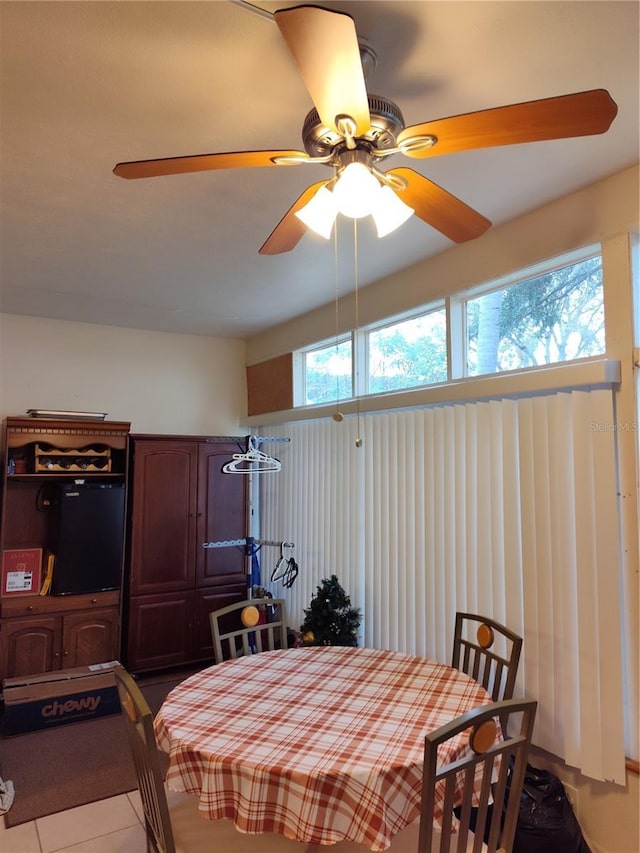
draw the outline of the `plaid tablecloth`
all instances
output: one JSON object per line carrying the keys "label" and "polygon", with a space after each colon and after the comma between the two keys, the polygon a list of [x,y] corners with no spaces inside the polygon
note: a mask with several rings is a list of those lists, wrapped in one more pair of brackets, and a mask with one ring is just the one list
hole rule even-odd
{"label": "plaid tablecloth", "polygon": [[[231,818],[240,831],[251,833],[274,832],[299,841],[326,845],[349,839],[376,851],[386,850],[395,834],[419,818],[421,792],[424,734],[491,699],[476,682],[453,668],[406,654],[362,648],[310,647],[263,653],[226,662],[191,676],[170,692],[154,722],[158,746],[170,755],[167,782],[172,790],[198,793],[200,813],[208,819]],[[460,739],[454,750],[442,758],[454,758],[468,748],[465,738]]]}

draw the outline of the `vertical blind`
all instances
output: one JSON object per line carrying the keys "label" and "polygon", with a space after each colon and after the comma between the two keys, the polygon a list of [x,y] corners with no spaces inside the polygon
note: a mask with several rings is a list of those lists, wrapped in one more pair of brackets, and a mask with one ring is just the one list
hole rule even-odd
{"label": "vertical blind", "polygon": [[455,610],[468,610],[500,620],[525,638],[516,692],[539,699],[534,741],[592,778],[625,782],[621,657],[620,570],[612,393],[608,389],[552,393],[535,397],[455,404],[361,416],[362,448],[355,447],[357,419],[304,421],[268,428],[271,434],[291,437],[281,452],[282,472],[261,479],[261,537],[294,540],[301,571],[292,589],[272,588],[287,599],[290,623],[298,626],[320,579],[335,573],[363,615],[361,643],[450,661]]}
{"label": "vertical blind", "polygon": [[[292,587],[288,590],[276,583],[270,587],[274,594],[286,598],[288,619],[292,626],[298,627],[320,580],[335,573],[356,607],[362,607],[361,595],[364,589],[363,528],[364,510],[361,460],[355,447],[356,427],[354,419],[346,419],[340,426],[332,421],[310,421],[268,428],[269,436],[290,438],[290,442],[278,446],[278,457],[283,464],[280,473],[261,476],[260,482],[260,538],[276,541],[293,541],[300,571]],[[262,562],[262,578],[268,588],[271,569],[266,554]]]}

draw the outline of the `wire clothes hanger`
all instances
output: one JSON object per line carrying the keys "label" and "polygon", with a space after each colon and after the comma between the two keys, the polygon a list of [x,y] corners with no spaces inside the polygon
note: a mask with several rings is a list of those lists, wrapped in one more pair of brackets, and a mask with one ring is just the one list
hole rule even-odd
{"label": "wire clothes hanger", "polygon": [[258,442],[255,436],[249,436],[248,441],[248,450],[244,453],[233,454],[231,461],[222,466],[223,473],[240,474],[249,474],[257,472],[277,472],[281,470],[281,462],[277,459],[263,452],[258,449]]}
{"label": "wire clothes hanger", "polygon": [[287,560],[284,555],[284,549],[293,547],[291,543],[283,542],[280,545],[280,555],[272,572],[270,580],[273,582],[280,580],[285,588],[291,588],[299,572],[299,567],[292,554]]}

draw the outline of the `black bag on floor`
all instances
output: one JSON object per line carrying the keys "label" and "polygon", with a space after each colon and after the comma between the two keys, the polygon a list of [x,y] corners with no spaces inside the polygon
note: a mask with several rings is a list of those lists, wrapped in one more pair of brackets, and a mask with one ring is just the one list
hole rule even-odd
{"label": "black bag on floor", "polygon": [[513,853],[591,853],[560,779],[548,771],[535,768],[528,764],[521,796],[520,808],[513,849]]}

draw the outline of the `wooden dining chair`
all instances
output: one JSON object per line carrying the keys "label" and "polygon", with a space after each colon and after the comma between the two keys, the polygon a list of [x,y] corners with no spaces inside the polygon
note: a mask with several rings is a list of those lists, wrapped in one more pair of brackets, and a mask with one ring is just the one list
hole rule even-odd
{"label": "wooden dining chair", "polygon": [[[140,689],[129,673],[122,666],[113,670],[136,774],[143,811],[148,853],[178,853],[153,730],[153,715]],[[209,831],[213,825],[194,816],[192,831],[198,846],[191,846],[191,850],[205,849],[205,843],[215,850],[215,842]],[[202,832],[202,837],[196,840],[195,834]]]}
{"label": "wooden dining chair", "polygon": [[486,689],[494,701],[512,699],[522,646],[522,638],[493,619],[472,613],[456,612],[453,648],[452,666],[472,677]]}
{"label": "wooden dining chair", "polygon": [[[512,699],[489,704],[473,710],[425,736],[424,768],[418,848],[418,853],[481,853],[512,853],[522,790],[538,702],[531,700]],[[468,737],[469,749],[466,756],[452,762],[439,763],[437,750],[461,735]],[[517,715],[521,716],[517,734],[511,736],[503,735],[502,722],[510,720]],[[434,828],[434,803],[444,795],[444,807],[440,827]]]}
{"label": "wooden dining chair", "polygon": [[215,662],[219,663],[226,659],[238,657],[264,651],[287,648],[286,612],[284,599],[278,599],[266,597],[237,602],[211,612],[209,616],[213,641]]}
{"label": "wooden dining chair", "polygon": [[231,853],[285,853],[304,853],[306,845],[285,838],[277,834],[263,834],[258,837],[238,832],[231,820],[208,820],[199,815],[196,795],[169,792],[165,788],[153,728],[153,715],[139,687],[129,673],[122,667],[117,667],[114,673],[137,779],[144,817],[148,853],[201,853],[205,851]]}

